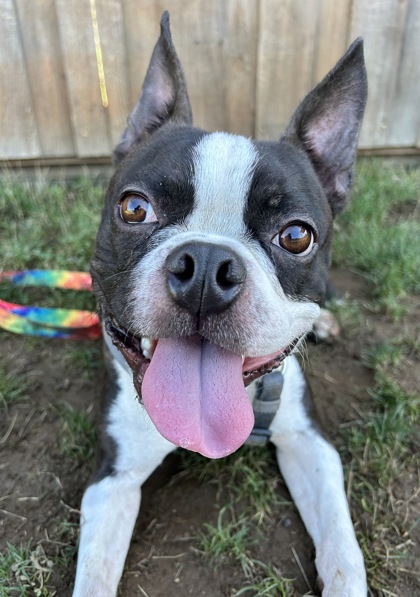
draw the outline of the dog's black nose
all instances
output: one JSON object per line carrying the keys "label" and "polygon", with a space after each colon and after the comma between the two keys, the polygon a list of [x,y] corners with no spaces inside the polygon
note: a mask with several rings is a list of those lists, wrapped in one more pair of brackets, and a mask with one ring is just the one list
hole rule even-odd
{"label": "dog's black nose", "polygon": [[241,291],[242,285],[246,277],[246,269],[242,259],[233,251],[226,247],[221,247],[214,244],[195,241],[182,245],[171,252],[166,259],[167,278],[170,294],[178,305],[187,309],[194,315],[203,315],[224,311],[237,297]]}

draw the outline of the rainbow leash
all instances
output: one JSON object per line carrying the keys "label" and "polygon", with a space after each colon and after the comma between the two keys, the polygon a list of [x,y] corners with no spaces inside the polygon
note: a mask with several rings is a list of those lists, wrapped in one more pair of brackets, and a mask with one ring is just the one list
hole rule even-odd
{"label": "rainbow leash", "polygon": [[[0,328],[15,333],[52,338],[73,339],[98,339],[101,335],[101,329],[98,316],[89,311],[70,309],[47,308],[14,304],[0,299]],[[92,284],[90,274],[83,272],[74,272],[62,270],[27,270],[0,273],[0,280],[6,280],[17,286],[36,286],[77,290],[92,291]]]}

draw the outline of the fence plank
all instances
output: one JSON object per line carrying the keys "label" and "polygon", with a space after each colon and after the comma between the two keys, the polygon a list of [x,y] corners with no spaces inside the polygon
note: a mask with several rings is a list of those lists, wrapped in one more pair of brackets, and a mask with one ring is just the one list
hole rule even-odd
{"label": "fence plank", "polygon": [[256,92],[256,80],[258,41],[258,23],[259,1],[250,2],[246,0],[232,0],[226,3],[226,13],[227,30],[223,48],[225,67],[224,79],[222,82],[225,95],[226,121],[227,130],[250,137],[255,134]]}
{"label": "fence plank", "polygon": [[335,64],[338,60],[345,52],[349,44],[354,40],[349,38],[349,22],[352,4],[352,0],[321,0],[319,19],[319,24],[317,34],[317,42],[316,63],[314,67],[312,85],[315,86]]}
{"label": "fence plank", "polygon": [[34,112],[32,104],[31,91],[25,65],[23,50],[21,45],[19,28],[14,8],[13,0],[2,0],[0,4],[0,122],[1,129],[0,140],[0,159],[25,158],[36,157],[40,155],[40,147]]}
{"label": "fence plank", "polygon": [[[398,72],[401,60],[408,3],[404,2],[384,2],[380,0],[372,0],[368,2],[361,0],[354,0],[350,31],[352,36],[361,35],[365,38],[365,53],[368,71],[369,87],[369,96],[360,141],[360,147],[387,147],[391,142],[390,125],[394,110],[396,93],[398,93]],[[414,138],[411,134],[412,139],[407,139],[407,145],[414,145]],[[400,93],[398,101],[404,101]]]}
{"label": "fence plank", "polygon": [[112,148],[117,144],[126,125],[126,121],[131,107],[129,102],[128,83],[127,60],[125,38],[125,26],[122,6],[119,0],[96,0],[96,4],[100,37],[102,47],[106,86],[109,105],[107,111],[110,139]]}
{"label": "fence plank", "polygon": [[420,126],[420,57],[420,2],[416,0],[409,0],[408,3],[402,39],[400,49],[399,62],[395,74],[396,79],[392,101],[388,130],[387,145],[395,147],[415,146],[417,141],[416,126],[412,126],[417,122]]}
{"label": "fence plank", "polygon": [[173,28],[176,45],[179,50],[182,61],[187,77],[195,124],[200,127],[211,130],[224,130],[228,128],[224,85],[225,79],[223,45],[227,35],[226,8],[227,3],[223,0],[214,0],[210,2],[203,0],[198,0],[189,3],[188,10],[185,9],[185,2],[177,0],[170,5],[178,4],[177,9],[173,8]]}
{"label": "fence plank", "polygon": [[64,84],[64,69],[62,60],[54,0],[33,0],[29,3],[24,0],[15,0],[18,12],[27,69],[33,93],[32,97],[39,135],[42,157],[55,156],[70,156],[75,154],[66,88]]}
{"label": "fence plank", "polygon": [[56,0],[56,6],[63,54],[67,77],[68,92],[72,114],[72,122],[77,153],[78,157],[106,155],[112,151],[107,129],[107,117],[101,99],[98,76],[98,69],[93,36],[91,11],[89,2],[69,2],[65,0]]}
{"label": "fence plank", "polygon": [[298,103],[312,86],[317,27],[319,12],[318,3],[301,0],[260,0],[258,69],[257,76],[257,96],[256,137],[274,139],[282,133]]}
{"label": "fence plank", "polygon": [[164,2],[149,0],[144,0],[140,2],[137,0],[124,0],[123,7],[123,13],[125,29],[125,37],[128,80],[128,92],[129,112],[133,108],[137,101],[150,59],[153,48],[159,36],[159,25],[160,17],[164,9]]}

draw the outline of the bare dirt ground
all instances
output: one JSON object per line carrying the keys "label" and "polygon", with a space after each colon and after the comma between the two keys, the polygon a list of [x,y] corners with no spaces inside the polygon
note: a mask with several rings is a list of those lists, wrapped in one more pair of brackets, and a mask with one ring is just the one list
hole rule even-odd
{"label": "bare dirt ground", "polygon": [[[0,356],[7,370],[14,368],[27,373],[31,382],[28,399],[9,406],[0,418],[0,468],[2,480],[0,495],[0,545],[41,542],[43,550],[56,562],[56,553],[67,556],[54,570],[48,582],[51,595],[70,596],[75,566],[74,545],[77,539],[78,510],[84,488],[93,470],[93,459],[81,462],[63,454],[59,444],[63,426],[56,406],[65,402],[77,410],[89,410],[101,392],[101,369],[92,379],[84,375],[81,368],[68,364],[69,343],[51,340],[28,342],[27,338],[0,333]],[[207,523],[216,524],[218,514],[227,498],[216,483],[200,481],[183,471],[179,455],[174,454],[149,480],[144,490],[141,514],[133,537],[120,592],[122,596],[146,595],[150,597],[182,597],[187,595],[216,597],[232,595],[244,585],[245,579],[240,564],[228,559],[217,568],[197,550],[197,532]],[[373,385],[372,373],[361,364],[361,347],[372,346],[398,332],[397,328],[379,314],[365,312],[364,333],[355,337],[345,333],[332,344],[308,345],[309,361],[307,368],[323,426],[333,441],[337,440],[337,430],[360,417],[360,410],[368,410],[373,406],[365,388]],[[270,523],[255,532],[254,557],[266,563],[273,563],[285,578],[295,579],[294,586],[297,595],[310,594],[308,584],[315,591],[314,549],[275,466],[271,455],[273,477],[278,477],[278,490],[286,501],[273,515]],[[403,597],[420,595],[419,577],[409,572],[419,568],[419,559],[403,563],[408,573],[401,573],[388,594]],[[364,288],[360,279],[343,271],[336,271],[334,281],[341,291],[348,291],[357,298],[363,298]],[[414,529],[410,540],[417,555],[420,542],[418,525],[419,503],[412,501],[406,511]],[[419,369],[413,364],[407,368],[404,382],[408,390],[419,386]],[[414,476],[401,477],[400,499],[413,494]],[[361,513],[352,511],[356,526],[375,524]],[[417,326],[420,309],[418,305],[406,326]]]}

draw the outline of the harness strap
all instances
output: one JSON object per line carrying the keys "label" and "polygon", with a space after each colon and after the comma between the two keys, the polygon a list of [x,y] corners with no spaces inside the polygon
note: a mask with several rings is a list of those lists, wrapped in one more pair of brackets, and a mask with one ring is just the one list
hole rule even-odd
{"label": "harness strap", "polygon": [[266,445],[271,436],[270,426],[279,408],[284,381],[282,368],[265,375],[257,381],[256,393],[253,402],[253,408],[255,420],[253,429],[249,437],[246,442],[247,445],[254,446],[262,446]]}

